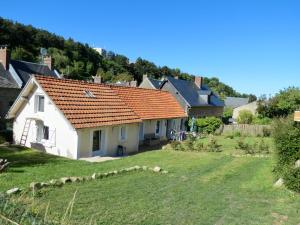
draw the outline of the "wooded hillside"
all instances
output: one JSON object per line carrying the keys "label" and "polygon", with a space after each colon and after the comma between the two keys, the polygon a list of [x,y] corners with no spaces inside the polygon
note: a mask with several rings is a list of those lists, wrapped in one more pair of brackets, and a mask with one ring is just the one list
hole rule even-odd
{"label": "wooded hillside", "polygon": [[[160,67],[149,61],[139,57],[134,63],[130,63],[127,57],[110,51],[104,56],[99,55],[96,51],[87,44],[80,43],[75,41],[71,38],[66,39],[48,31],[36,28],[30,25],[24,25],[20,23],[5,19],[0,17],[0,45],[8,45],[12,53],[11,58],[16,59],[36,62],[40,61],[40,47],[47,48],[49,54],[54,58],[54,67],[61,73],[70,78],[86,80],[97,74],[101,75],[104,81],[117,81],[115,80],[128,81],[134,79],[141,83],[143,74],[147,74],[154,78],[159,78],[163,76],[177,76],[182,79],[192,80],[194,75],[182,72],[178,68],[172,69],[166,66]],[[219,78],[205,78],[205,83],[210,87],[218,94],[223,97],[227,96],[246,97],[249,95],[238,93],[231,87],[219,81]]]}

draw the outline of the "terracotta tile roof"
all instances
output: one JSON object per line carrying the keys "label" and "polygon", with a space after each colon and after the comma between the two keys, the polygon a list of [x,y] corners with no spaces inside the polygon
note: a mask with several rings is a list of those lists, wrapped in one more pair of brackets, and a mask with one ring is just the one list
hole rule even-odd
{"label": "terracotta tile roof", "polygon": [[183,109],[174,97],[168,92],[159,90],[151,89],[147,89],[130,87],[126,87],[110,86],[124,101],[127,105],[133,109],[138,116],[143,120],[151,119],[155,119],[174,118],[187,117],[187,116]]}
{"label": "terracotta tile roof", "polygon": [[[60,109],[75,128],[83,128],[113,125],[141,122],[140,118],[131,108],[127,106],[110,86],[79,81],[66,79],[63,80],[44,76],[35,76],[37,81],[59,109]],[[84,91],[89,91],[96,97],[88,97]]]}

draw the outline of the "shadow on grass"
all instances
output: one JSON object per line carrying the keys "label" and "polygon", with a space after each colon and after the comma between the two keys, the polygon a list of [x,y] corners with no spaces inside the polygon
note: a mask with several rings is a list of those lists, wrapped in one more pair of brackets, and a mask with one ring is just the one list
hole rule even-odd
{"label": "shadow on grass", "polygon": [[60,163],[63,161],[69,161],[68,159],[60,157],[53,155],[47,154],[43,152],[19,146],[1,146],[0,149],[0,158],[2,158],[6,159],[11,163],[9,166],[8,172],[17,173],[21,173],[24,171],[21,169],[16,169],[14,168],[33,166],[41,164],[46,164],[50,163],[53,164]]}

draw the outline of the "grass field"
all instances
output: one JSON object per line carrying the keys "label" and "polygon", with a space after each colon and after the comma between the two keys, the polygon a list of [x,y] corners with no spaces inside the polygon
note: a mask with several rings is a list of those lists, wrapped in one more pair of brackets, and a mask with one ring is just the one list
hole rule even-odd
{"label": "grass field", "polygon": [[0,148],[0,158],[6,157],[14,163],[6,173],[0,175],[0,190],[2,191],[15,186],[24,187],[33,181],[43,181],[64,176],[73,176],[90,175],[95,172],[105,172],[115,169],[119,169],[136,165],[160,166],[170,172],[166,174],[157,174],[149,172],[137,172],[119,175],[99,180],[66,185],[61,188],[50,188],[43,190],[42,194],[32,199],[29,195],[26,203],[43,216],[49,204],[47,218],[60,223],[69,203],[76,193],[72,214],[68,219],[68,224],[300,224],[300,196],[292,193],[283,188],[273,188],[274,178],[272,173],[273,163],[272,158],[236,157],[231,156],[235,140],[218,138],[225,150],[220,153],[201,153],[164,151],[152,151],[139,154],[118,160],[101,163],[91,163],[69,160],[63,158],[51,156],[31,150],[13,151],[4,148]]}

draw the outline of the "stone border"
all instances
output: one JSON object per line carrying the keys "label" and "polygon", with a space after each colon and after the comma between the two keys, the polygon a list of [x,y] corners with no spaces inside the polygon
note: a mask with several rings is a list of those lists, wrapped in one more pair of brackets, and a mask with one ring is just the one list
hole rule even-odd
{"label": "stone border", "polygon": [[248,157],[263,158],[269,158],[271,157],[270,153],[269,155],[263,154],[231,154],[231,156],[236,157]]}
{"label": "stone border", "polygon": [[[65,184],[70,183],[83,182],[92,180],[105,178],[119,174],[122,174],[134,171],[151,171],[155,173],[167,174],[169,172],[165,170],[164,170],[158,166],[156,166],[153,168],[145,166],[141,166],[135,165],[137,166],[112,171],[105,173],[94,173],[90,176],[74,177],[62,177],[58,179],[53,179],[47,182],[34,182],[30,183],[29,188],[33,193],[33,194],[38,190],[48,187],[60,187],[64,185]],[[21,189],[17,187],[10,189],[5,192],[6,195],[18,194],[19,193],[26,190],[27,189]]]}

